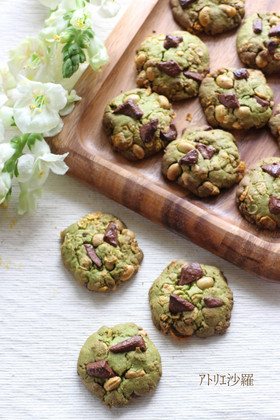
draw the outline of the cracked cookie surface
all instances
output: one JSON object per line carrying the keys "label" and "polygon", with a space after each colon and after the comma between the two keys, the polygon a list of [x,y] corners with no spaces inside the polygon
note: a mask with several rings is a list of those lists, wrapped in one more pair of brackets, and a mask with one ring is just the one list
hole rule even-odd
{"label": "cracked cookie surface", "polygon": [[81,350],[78,361],[78,373],[87,389],[109,407],[122,407],[130,402],[135,398],[143,396],[153,390],[157,385],[160,379],[162,373],[161,362],[161,358],[155,346],[149,338],[146,332],[141,328],[132,323],[119,324],[111,328],[106,326],[102,327],[95,333],[88,338]]}
{"label": "cracked cookie surface", "polygon": [[214,127],[220,126],[225,129],[249,129],[253,127],[259,128],[265,125],[271,117],[273,104],[273,92],[267,83],[264,75],[260,70],[248,69],[229,69],[223,68],[215,71],[205,77],[201,84],[199,92],[199,97],[208,122]]}
{"label": "cracked cookie surface", "polygon": [[203,127],[191,127],[184,132],[181,138],[171,142],[166,149],[162,161],[162,171],[169,181],[175,181],[180,185],[200,197],[214,196],[219,194],[221,188],[229,188],[240,180],[245,167],[244,162],[240,162],[240,158],[234,137],[230,133],[217,129],[213,129],[208,126]]}
{"label": "cracked cookie surface", "polygon": [[260,68],[265,74],[280,73],[280,13],[270,12],[259,12],[261,13],[256,13],[246,18],[237,36],[237,50],[242,62],[252,68]]}
{"label": "cracked cookie surface", "polygon": [[127,281],[139,270],[140,264],[143,258],[143,253],[138,246],[134,233],[126,227],[124,223],[113,215],[96,212],[87,215],[63,231],[61,235],[62,243],[61,249],[62,257],[65,266],[74,276],[79,284],[86,286],[89,290],[100,292],[114,291],[119,284]]}
{"label": "cracked cookie surface", "polygon": [[231,310],[233,305],[233,300],[232,293],[221,271],[216,267],[194,263],[188,263],[182,260],[177,260],[169,265],[154,282],[149,293],[149,298],[153,322],[158,329],[165,334],[171,333],[176,338],[184,338],[194,335],[201,337],[208,337],[217,334],[223,334],[230,325]]}
{"label": "cracked cookie surface", "polygon": [[140,46],[138,50],[135,59],[136,67],[139,74],[136,80],[138,87],[151,87],[153,91],[166,96],[171,100],[181,100],[190,98],[197,96],[200,84],[202,80],[209,71],[209,55],[207,47],[199,38],[184,31],[176,31],[166,35],[161,34],[148,37]]}
{"label": "cracked cookie surface", "polygon": [[202,32],[213,35],[231,30],[239,25],[245,13],[245,0],[170,0],[171,7],[174,19],[183,27],[189,31],[198,34]]}
{"label": "cracked cookie surface", "polygon": [[280,227],[280,158],[274,157],[266,158],[257,162],[247,170],[244,177],[238,186],[236,195],[237,205],[242,215],[251,223],[255,224],[262,229],[274,230]]}
{"label": "cracked cookie surface", "polygon": [[176,127],[171,122],[175,115],[169,101],[165,96],[152,93],[150,89],[134,89],[118,96],[112,100],[107,104],[103,118],[103,126],[115,151],[120,152],[125,158],[135,161],[153,155],[163,149],[170,141],[175,139],[177,135]]}

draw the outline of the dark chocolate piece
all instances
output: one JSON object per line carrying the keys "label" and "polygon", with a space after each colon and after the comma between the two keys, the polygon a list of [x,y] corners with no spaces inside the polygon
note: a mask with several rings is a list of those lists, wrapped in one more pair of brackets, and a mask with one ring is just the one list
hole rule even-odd
{"label": "dark chocolate piece", "polygon": [[213,130],[213,127],[209,126],[205,126],[203,130],[205,131],[209,131]]}
{"label": "dark chocolate piece", "polygon": [[192,165],[196,164],[198,160],[198,153],[196,149],[192,149],[184,156],[180,159],[178,163],[181,165],[185,164]]}
{"label": "dark chocolate piece", "polygon": [[267,47],[269,54],[273,56],[277,48],[278,44],[276,41],[272,40],[271,40],[267,42]]}
{"label": "dark chocolate piece", "polygon": [[280,37],[280,24],[278,24],[272,28],[269,32],[269,36],[271,37],[273,36]]}
{"label": "dark chocolate piece", "polygon": [[196,147],[199,151],[205,160],[206,159],[211,159],[211,157],[215,154],[216,150],[214,147],[205,145],[206,144],[201,143],[197,143],[197,145]]}
{"label": "dark chocolate piece", "polygon": [[92,377],[101,378],[110,378],[116,376],[114,372],[110,366],[107,360],[99,360],[101,361],[94,362],[87,364],[86,369],[88,375]]}
{"label": "dark chocolate piece", "polygon": [[162,62],[158,63],[157,66],[159,70],[172,77],[175,77],[179,75],[182,71],[182,69],[178,63],[173,60],[168,60],[170,61]]}
{"label": "dark chocolate piece", "polygon": [[144,143],[148,143],[152,141],[153,140],[153,136],[155,133],[157,129],[158,125],[158,119],[154,119],[152,120],[146,124],[140,127],[140,136],[142,140]]}
{"label": "dark chocolate piece", "polygon": [[265,100],[261,98],[257,95],[253,95],[253,96],[259,104],[263,107],[268,107],[270,104],[270,102]]}
{"label": "dark chocolate piece", "polygon": [[176,139],[177,137],[177,130],[175,125],[173,124],[171,124],[168,132],[166,133],[160,132],[160,137],[163,141],[167,141],[169,142]]}
{"label": "dark chocolate piece", "polygon": [[196,1],[197,0],[180,0],[180,4],[182,8],[183,9],[187,9],[190,5]]}
{"label": "dark chocolate piece", "polygon": [[192,282],[201,278],[204,274],[202,268],[199,263],[195,262],[185,266],[183,266],[181,270],[181,274],[180,279],[178,283],[178,285],[184,285]]}
{"label": "dark chocolate piece", "polygon": [[280,162],[277,162],[263,166],[262,167],[263,171],[267,173],[275,178],[279,177],[280,175]]}
{"label": "dark chocolate piece", "polygon": [[262,32],[262,19],[257,19],[257,20],[253,22],[253,29],[254,33],[259,34]]}
{"label": "dark chocolate piece", "polygon": [[87,254],[94,264],[99,268],[101,268],[102,267],[102,263],[100,259],[97,255],[94,248],[91,246],[87,244],[84,244],[84,246],[86,250]]}
{"label": "dark chocolate piece", "polygon": [[218,97],[219,101],[225,106],[228,108],[230,108],[235,109],[240,107],[237,95],[234,93],[230,94],[219,94]]}
{"label": "dark chocolate piece", "polygon": [[249,74],[247,70],[248,69],[242,68],[241,69],[237,69],[233,71],[234,75],[237,80],[244,79],[248,79],[249,75]]}
{"label": "dark chocolate piece", "polygon": [[175,48],[183,41],[183,37],[181,36],[175,36],[171,34],[167,34],[164,43],[164,48],[167,49],[171,48]]}
{"label": "dark chocolate piece", "polygon": [[204,301],[206,306],[210,308],[219,307],[223,305],[224,305],[224,303],[221,299],[213,297],[204,297]]}
{"label": "dark chocolate piece", "polygon": [[269,205],[268,203],[270,213],[273,214],[277,215],[280,214],[280,199],[279,199],[275,196],[271,195],[269,201]]}
{"label": "dark chocolate piece", "polygon": [[146,345],[144,340],[142,336],[140,335],[134,335],[136,336],[130,338],[115,345],[109,348],[110,351],[116,353],[120,353],[132,351],[136,349],[136,348],[140,348],[141,351],[146,351]]}
{"label": "dark chocolate piece", "polygon": [[111,245],[115,247],[117,247],[118,243],[118,232],[115,223],[112,222],[111,221],[107,227],[103,240]]}
{"label": "dark chocolate piece", "polygon": [[121,114],[126,115],[134,119],[139,120],[143,116],[143,112],[142,111],[136,104],[133,99],[129,99],[123,104],[119,106],[114,110],[114,114]]}
{"label": "dark chocolate piece", "polygon": [[174,294],[171,294],[170,296],[169,307],[169,311],[173,313],[177,313],[181,312],[192,311],[195,307],[193,304],[182,298]]}
{"label": "dark chocolate piece", "polygon": [[205,77],[207,73],[203,72],[204,73],[199,73],[186,70],[182,73],[186,76],[184,77],[190,78],[198,82],[201,82]]}

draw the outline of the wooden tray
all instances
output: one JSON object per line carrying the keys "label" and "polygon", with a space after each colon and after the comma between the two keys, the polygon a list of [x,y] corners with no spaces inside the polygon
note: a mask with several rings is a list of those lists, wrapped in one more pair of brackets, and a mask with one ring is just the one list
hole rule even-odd
{"label": "wooden tray", "polygon": [[[108,39],[106,43],[108,50],[110,61],[98,75],[88,69],[76,85],[77,93],[84,98],[71,114],[64,119],[65,126],[62,132],[50,141],[52,150],[57,153],[70,152],[66,162],[70,166],[69,174],[83,181],[103,194],[148,218],[173,230],[213,253],[266,280],[280,282],[280,232],[260,231],[241,217],[235,205],[235,188],[223,192],[216,198],[202,200],[196,198],[174,183],[165,182],[160,170],[161,154],[137,163],[128,162],[118,154],[113,152],[102,129],[102,117],[105,106],[108,101],[122,92],[136,87],[135,79],[134,56],[137,48],[147,35],[154,33],[169,33],[179,28],[173,19],[168,0],[135,0]],[[278,146],[268,130],[268,128],[246,132],[235,132],[241,156],[248,166],[260,158],[279,154]],[[210,51],[211,70],[221,67],[244,67],[237,56],[235,44],[236,30],[226,34],[214,37],[202,36]],[[174,104],[177,116],[175,121],[179,134],[187,126],[186,115],[192,113],[192,125],[201,125],[206,123],[198,98]],[[277,10],[277,0],[247,0],[246,14],[262,10]],[[280,101],[280,93],[276,83],[280,76],[267,78],[275,94],[275,103]]]}

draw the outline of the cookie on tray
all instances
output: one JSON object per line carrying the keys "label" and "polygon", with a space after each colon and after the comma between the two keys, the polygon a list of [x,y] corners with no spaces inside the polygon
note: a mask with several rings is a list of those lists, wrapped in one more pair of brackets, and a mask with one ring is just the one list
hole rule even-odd
{"label": "cookie on tray", "polygon": [[245,0],[170,0],[171,7],[174,19],[183,27],[189,31],[198,34],[202,32],[213,35],[231,30],[239,26],[245,13]]}
{"label": "cookie on tray", "polygon": [[127,281],[139,270],[140,264],[143,258],[143,253],[138,246],[134,233],[126,227],[124,223],[113,215],[97,212],[88,214],[76,223],[73,224],[61,233],[62,244],[61,248],[62,258],[65,266],[75,277],[79,284],[84,285],[90,290],[100,292],[114,291],[119,284]]}
{"label": "cookie on tray", "polygon": [[230,133],[207,126],[202,127],[192,127],[184,131],[181,138],[171,142],[166,149],[162,161],[162,171],[169,181],[175,181],[180,185],[200,197],[217,196],[222,188],[229,188],[236,183],[240,181],[245,168],[245,163],[240,161],[239,153],[234,138]]}
{"label": "cookie on tray", "polygon": [[136,81],[139,87],[151,87],[153,91],[166,96],[171,100],[181,100],[191,98],[198,95],[199,86],[202,80],[209,71],[209,54],[206,45],[197,37],[185,31],[176,31],[166,35],[161,34],[148,37],[140,46],[138,50],[135,59],[136,67],[139,74]]}
{"label": "cookie on tray", "polygon": [[276,137],[278,141],[279,147],[280,145],[280,105],[279,103],[275,111],[269,121],[269,127],[271,131],[272,135]]}
{"label": "cookie on tray", "polygon": [[221,127],[228,130],[235,129],[249,129],[253,127],[259,128],[265,125],[271,117],[273,104],[273,92],[267,83],[264,75],[260,70],[248,69],[230,69],[222,68],[207,75],[201,84],[199,94],[200,100],[208,122],[214,127]]}
{"label": "cookie on tray", "polygon": [[217,334],[224,334],[230,324],[231,311],[233,304],[233,296],[225,278],[220,270],[216,267],[194,263],[188,263],[182,260],[178,260],[168,265],[161,274],[154,282],[149,292],[149,298],[153,322],[158,329],[165,334],[171,333],[176,338],[187,338],[193,335],[201,337],[208,337]]}
{"label": "cookie on tray", "polygon": [[280,227],[280,158],[274,157],[270,157],[257,162],[247,170],[243,179],[238,186],[236,198],[237,200],[237,205],[242,215],[251,223],[255,224],[262,229],[267,229],[272,231]]}
{"label": "cookie on tray", "polygon": [[260,68],[265,74],[280,73],[280,13],[270,12],[259,12],[250,16],[246,19],[237,36],[237,50],[242,62],[252,68]]}
{"label": "cookie on tray", "polygon": [[149,156],[153,155],[163,149],[170,141],[175,139],[177,135],[176,126],[171,122],[175,115],[171,105],[166,97],[156,93],[152,93],[150,89],[135,89],[120,95],[109,102],[106,107],[103,119],[103,126],[115,151],[119,152],[126,158],[133,161],[142,159]]}
{"label": "cookie on tray", "polygon": [[143,396],[153,390],[157,385],[161,377],[162,372],[161,363],[161,358],[155,346],[149,338],[146,332],[141,328],[132,323],[117,325],[111,328],[104,326],[88,338],[81,350],[78,361],[78,373],[87,389],[104,403],[107,407],[122,407],[129,403],[135,398]]}

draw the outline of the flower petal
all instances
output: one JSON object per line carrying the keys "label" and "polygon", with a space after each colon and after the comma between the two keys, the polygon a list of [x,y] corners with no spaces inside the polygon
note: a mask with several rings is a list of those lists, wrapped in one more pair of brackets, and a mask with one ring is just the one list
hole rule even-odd
{"label": "flower petal", "polygon": [[33,155],[30,154],[26,154],[21,156],[18,160],[18,162],[17,166],[19,174],[17,178],[19,182],[26,182],[32,177],[34,170],[34,166],[35,160]]}

